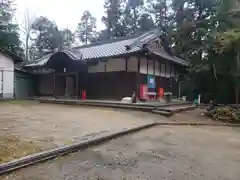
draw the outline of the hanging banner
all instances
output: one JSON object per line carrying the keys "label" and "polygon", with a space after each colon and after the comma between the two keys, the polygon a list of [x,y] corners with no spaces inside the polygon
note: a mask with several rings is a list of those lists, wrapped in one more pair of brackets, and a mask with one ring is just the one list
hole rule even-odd
{"label": "hanging banner", "polygon": [[153,75],[149,75],[147,76],[147,80],[148,88],[154,89],[155,87],[156,89],[155,77]]}

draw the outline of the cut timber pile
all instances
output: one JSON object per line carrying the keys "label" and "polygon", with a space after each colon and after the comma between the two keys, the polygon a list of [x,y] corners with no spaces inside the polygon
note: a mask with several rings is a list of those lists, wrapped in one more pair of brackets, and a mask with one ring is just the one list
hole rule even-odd
{"label": "cut timber pile", "polygon": [[206,113],[204,114],[210,117],[215,120],[231,122],[237,123],[238,121],[240,124],[240,107],[238,106],[230,106],[232,105],[226,106],[223,105],[219,106],[212,106],[208,108]]}

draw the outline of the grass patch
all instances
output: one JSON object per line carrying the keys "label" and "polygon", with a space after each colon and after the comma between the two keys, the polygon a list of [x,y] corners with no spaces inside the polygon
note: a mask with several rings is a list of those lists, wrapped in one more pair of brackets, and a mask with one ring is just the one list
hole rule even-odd
{"label": "grass patch", "polygon": [[34,104],[37,104],[38,102],[39,101],[31,100],[3,100],[1,101],[0,99],[0,105],[4,105],[8,104],[13,105],[19,105],[26,106]]}
{"label": "grass patch", "polygon": [[28,155],[33,154],[40,151],[41,149],[41,148],[37,146],[34,142],[30,141],[20,141],[19,137],[13,136],[3,137],[5,136],[1,137],[0,138],[0,163],[3,163],[11,161],[11,160],[20,158]]}

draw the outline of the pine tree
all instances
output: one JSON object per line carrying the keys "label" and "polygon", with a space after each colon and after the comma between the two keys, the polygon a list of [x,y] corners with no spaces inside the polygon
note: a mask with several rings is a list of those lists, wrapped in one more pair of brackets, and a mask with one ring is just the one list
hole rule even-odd
{"label": "pine tree", "polygon": [[14,14],[14,10],[12,7],[12,1],[10,0],[3,0],[1,1],[0,2],[0,48],[5,48],[21,56],[23,55],[23,49],[21,48],[21,44],[18,32],[18,25],[17,25],[12,22],[12,18]]}
{"label": "pine tree", "polygon": [[96,30],[96,18],[92,16],[90,12],[89,11],[85,11],[83,14],[83,15],[80,22],[79,22],[76,33],[77,36],[81,42],[87,44],[95,40],[97,35]]}

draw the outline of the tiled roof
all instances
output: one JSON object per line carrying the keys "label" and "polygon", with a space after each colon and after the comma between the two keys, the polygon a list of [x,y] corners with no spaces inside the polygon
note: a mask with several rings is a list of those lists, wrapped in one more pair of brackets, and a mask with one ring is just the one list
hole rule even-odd
{"label": "tiled roof", "polygon": [[169,55],[165,50],[163,50],[160,52],[159,52],[149,49],[150,52],[167,60],[172,61],[176,63],[184,66],[188,66],[189,64],[188,62],[179,58],[178,57]]}
{"label": "tiled roof", "polygon": [[[141,48],[136,46],[130,50],[126,50],[126,46],[131,45],[136,39],[137,38],[132,38],[130,39],[124,40],[103,44],[92,46],[81,46],[83,47],[74,48],[70,50],[58,51],[64,53],[74,60],[81,60],[85,61],[90,59],[105,58],[135,52],[136,52],[142,49]],[[51,54],[49,54],[29,64],[25,65],[26,67],[33,66],[40,66],[45,65],[48,61],[55,53]]]}
{"label": "tiled roof", "polygon": [[41,66],[46,64],[53,55],[57,53],[63,53],[65,54],[70,58],[74,60],[81,60],[82,58],[82,53],[78,51],[73,49],[69,50],[65,49],[66,50],[61,50],[55,53],[52,53],[44,56],[30,63],[25,65],[25,67],[37,66]]}
{"label": "tiled roof", "polygon": [[116,56],[124,54],[126,54],[134,52],[141,50],[141,48],[136,46],[129,50],[126,49],[126,46],[130,45],[132,43],[136,40],[136,38],[132,38],[132,39],[125,40],[113,42],[112,43],[102,44],[101,45],[79,48],[77,50],[82,53],[83,57],[83,60],[95,59],[100,58]]}
{"label": "tiled roof", "polygon": [[15,63],[20,62],[24,61],[23,60],[21,57],[16,54],[5,48],[0,48],[0,52],[7,55],[13,59]]}
{"label": "tiled roof", "polygon": [[[25,65],[25,66],[29,67],[30,66],[40,66],[44,65],[52,58],[54,54],[59,53],[64,53],[70,58],[74,60],[89,61],[87,60],[104,58],[116,56],[133,53],[136,52],[141,51],[143,47],[143,45],[152,40],[155,39],[161,35],[159,30],[154,30],[146,33],[140,36],[136,37],[125,37],[125,39],[121,40],[110,40],[109,42],[100,44],[88,45],[73,48],[73,49],[64,50],[51,54],[49,54],[29,64]],[[150,50],[151,52],[168,60],[173,61],[180,64],[185,65],[188,63],[183,60],[181,60],[172,56],[163,49],[163,51],[161,52],[153,52]]]}

